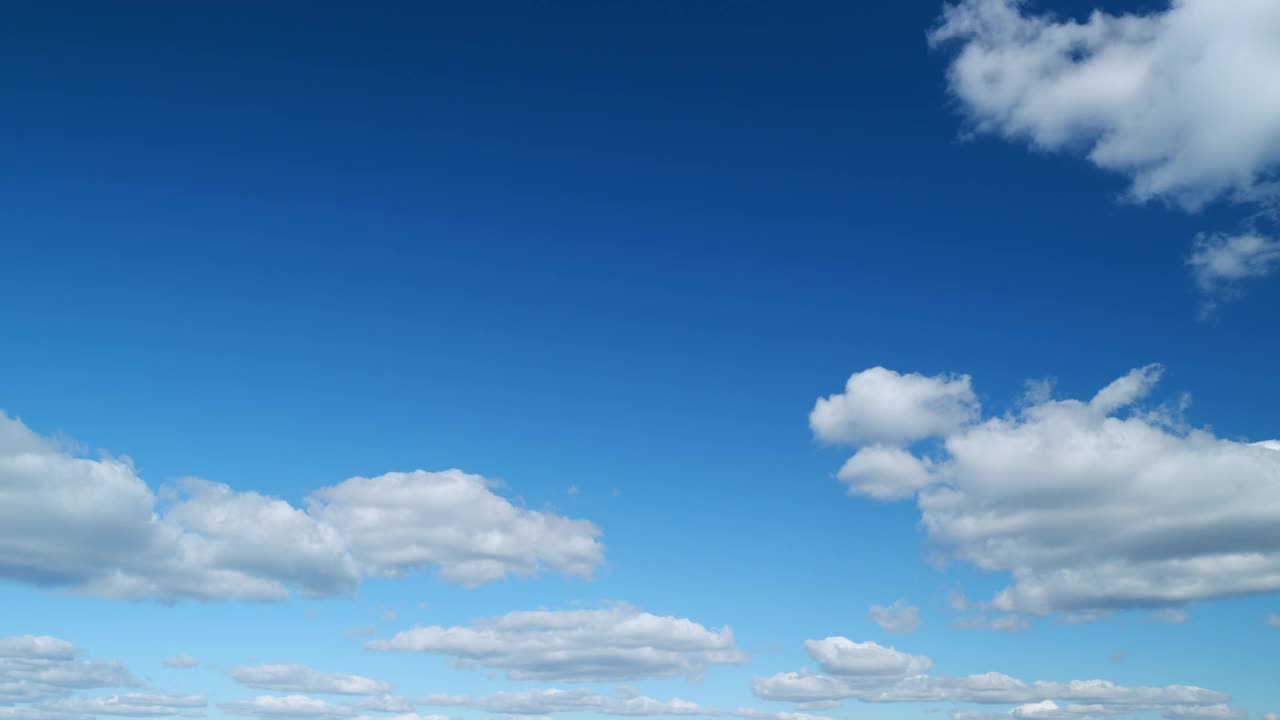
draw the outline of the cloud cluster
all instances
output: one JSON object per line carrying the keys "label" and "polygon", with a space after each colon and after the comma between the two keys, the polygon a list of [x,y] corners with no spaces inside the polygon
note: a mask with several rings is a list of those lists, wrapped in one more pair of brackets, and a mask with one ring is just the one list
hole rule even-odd
{"label": "cloud cluster", "polygon": [[135,693],[91,696],[80,695],[79,691],[94,691],[121,688],[138,688],[142,683],[119,662],[81,659],[81,653],[69,641],[47,636],[0,637],[0,707],[6,711],[2,716],[38,720],[78,720],[95,716],[168,717],[182,715],[202,715],[207,702],[203,696]]}
{"label": "cloud cluster", "polygon": [[840,636],[823,639],[806,641],[806,650],[822,671],[785,672],[753,679],[753,692],[762,699],[806,703],[825,702],[852,699],[874,703],[945,702],[958,704],[1017,705],[1009,714],[1015,717],[1058,717],[1035,714],[1037,710],[1063,712],[1062,717],[1111,716],[1157,712],[1171,719],[1201,717],[1236,717],[1239,712],[1227,704],[1231,699],[1223,693],[1192,686],[1129,687],[1102,680],[1059,682],[1026,682],[997,672],[961,677],[928,675],[932,660],[868,642],[859,643]]}
{"label": "cloud cluster", "polygon": [[[1175,607],[1189,602],[1245,593],[1280,591],[1280,441],[1244,442],[1220,438],[1205,430],[1185,429],[1173,410],[1141,410],[1135,406],[1160,380],[1160,366],[1141,367],[1109,384],[1088,401],[1035,397],[1003,416],[952,427],[941,435],[937,457],[918,457],[924,479],[904,477],[893,465],[847,480],[852,491],[882,498],[886,487],[897,488],[896,497],[914,493],[929,540],[944,553],[987,570],[1010,573],[1014,582],[984,607],[1008,613],[1072,612],[1081,619],[1119,609]],[[847,404],[842,413],[872,436],[883,415],[874,402],[863,414],[861,405]],[[919,423],[932,416],[932,411],[921,407]],[[896,416],[889,428],[908,421]],[[914,380],[902,392],[914,394]]]}
{"label": "cloud cluster", "polygon": [[[1130,179],[1129,196],[1138,201],[1164,199],[1192,211],[1217,198],[1262,205],[1264,214],[1274,216],[1280,204],[1280,88],[1271,80],[1280,64],[1280,5],[1268,0],[1178,0],[1162,11],[1119,15],[1095,10],[1085,21],[1029,13],[1021,0],[962,0],[946,7],[939,25],[929,34],[932,44],[956,49],[948,71],[949,88],[977,131],[1027,143],[1040,150],[1080,152],[1098,167],[1123,174]],[[1207,295],[1206,312],[1234,294],[1240,279],[1265,276],[1277,270],[1277,240],[1253,233],[1200,237],[1189,261],[1198,284]]]}
{"label": "cloud cluster", "polygon": [[1023,141],[1045,150],[1082,150],[1095,165],[1130,176],[1130,192],[1135,199],[1167,198],[1192,209],[1225,194],[1253,197],[1280,164],[1280,88],[1271,80],[1280,61],[1280,46],[1273,40],[1280,29],[1280,6],[1269,0],[1179,0],[1163,11],[1119,16],[1096,10],[1084,21],[1029,14],[1020,0],[963,0],[945,8],[941,23],[930,35],[931,42],[957,48],[948,72],[949,87],[979,130]]}
{"label": "cloud cluster", "polygon": [[825,718],[805,713],[787,712],[773,712],[750,708],[722,709],[676,698],[664,701],[640,695],[627,688],[620,688],[615,696],[604,695],[589,689],[540,688],[529,690],[500,692],[485,696],[451,695],[429,695],[420,700],[424,705],[462,707],[513,717],[545,717],[556,713],[571,712],[587,712],[610,716],[635,717],[674,717],[687,716],[744,718],[748,720],[828,720]]}
{"label": "cloud cluster", "polygon": [[445,581],[473,587],[511,574],[529,576],[547,569],[587,578],[603,561],[604,548],[592,523],[519,507],[495,492],[497,482],[461,471],[392,473],[373,478],[356,478],[315,491],[302,510],[285,501],[207,481],[187,478],[155,495],[126,458],[78,456],[0,412],[0,578],[115,598],[174,600],[183,598],[273,600],[287,596],[290,587],[316,597],[349,591],[365,576],[394,577],[433,566]]}
{"label": "cloud cluster", "polygon": [[603,682],[678,675],[698,677],[710,666],[744,664],[748,658],[736,646],[731,628],[710,629],[689,619],[653,615],[625,605],[602,609],[557,611],[521,611],[479,621],[469,626],[439,626],[417,627],[399,633],[388,639],[369,641],[365,647],[381,651],[434,653],[449,657],[461,665],[480,665],[505,671],[510,678],[578,682]]}

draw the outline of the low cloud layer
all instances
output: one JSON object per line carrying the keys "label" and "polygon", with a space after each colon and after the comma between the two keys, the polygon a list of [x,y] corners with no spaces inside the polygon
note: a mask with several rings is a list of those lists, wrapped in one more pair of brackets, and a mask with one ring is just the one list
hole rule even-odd
{"label": "low cloud layer", "polygon": [[349,592],[366,576],[395,577],[432,567],[448,582],[472,587],[511,575],[529,576],[548,570],[586,578],[603,562],[604,548],[593,523],[520,507],[496,493],[497,482],[461,471],[390,473],[373,478],[356,478],[315,491],[302,510],[282,500],[203,480],[184,479],[154,494],[127,458],[83,458],[0,412],[0,578],[106,597],[129,599],[279,600],[292,588],[313,597]]}
{"label": "low cloud layer", "polygon": [[748,657],[736,647],[731,628],[710,629],[692,620],[650,614],[628,606],[618,606],[605,609],[587,610],[514,612],[465,626],[414,627],[387,639],[368,642],[366,647],[380,651],[433,653],[449,657],[461,665],[480,665],[505,671],[510,678],[576,682],[618,681],[677,675],[698,677],[711,666],[744,664]]}
{"label": "low cloud layer", "polygon": [[[1176,408],[1138,406],[1161,378],[1162,368],[1153,365],[1134,370],[1103,388],[1089,401],[1033,397],[1004,415],[951,428],[937,438],[936,452],[893,449],[918,460],[924,477],[903,474],[890,464],[858,475],[840,475],[852,492],[879,498],[915,496],[930,543],[946,555],[1012,577],[1012,584],[979,608],[1009,613],[1073,613],[1075,618],[1096,617],[1113,610],[1139,608],[1156,610],[1219,597],[1280,590],[1280,441],[1246,442],[1221,438],[1208,431],[1183,427]],[[883,415],[877,404],[845,406],[844,415],[864,427],[873,428]]]}
{"label": "low cloud layer", "polygon": [[1155,712],[1171,719],[1201,717],[1236,717],[1240,712],[1228,705],[1230,698],[1222,693],[1194,686],[1129,687],[1102,680],[1059,682],[1026,682],[997,672],[955,678],[929,674],[931,659],[868,642],[855,642],[843,637],[806,641],[805,648],[812,659],[819,664],[821,671],[784,672],[753,679],[753,692],[762,699],[806,703],[828,702],[850,699],[873,703],[942,702],[959,704],[1016,705],[1005,717],[1050,717],[1034,714],[1035,708],[1061,710],[1064,717],[1117,716]]}
{"label": "low cloud layer", "polygon": [[[202,696],[131,691],[142,686],[142,682],[117,661],[85,659],[77,648],[66,640],[47,636],[0,637],[0,703],[1,717],[59,720],[75,720],[97,716],[166,717],[203,714],[208,701]],[[97,695],[84,694],[118,689],[130,689],[129,693]]]}
{"label": "low cloud layer", "polygon": [[585,689],[540,688],[531,690],[500,692],[485,696],[451,695],[429,695],[421,700],[426,705],[463,707],[508,716],[543,717],[566,712],[587,712],[610,716],[637,717],[677,717],[684,716],[744,718],[748,720],[828,720],[820,716],[794,712],[775,712],[750,708],[722,709],[676,698],[664,701],[640,695],[627,688],[620,688],[618,693],[612,696]]}

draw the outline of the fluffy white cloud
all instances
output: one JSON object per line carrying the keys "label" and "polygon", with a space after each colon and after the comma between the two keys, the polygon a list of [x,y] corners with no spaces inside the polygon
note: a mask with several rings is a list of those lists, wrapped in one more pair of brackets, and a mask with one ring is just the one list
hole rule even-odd
{"label": "fluffy white cloud", "polygon": [[492,491],[496,483],[461,471],[392,473],[375,478],[356,478],[316,492],[305,511],[282,500],[190,478],[154,495],[126,458],[83,458],[30,431],[19,421],[0,413],[0,577],[107,597],[172,601],[183,598],[272,600],[286,597],[290,587],[316,597],[349,591],[366,575],[390,577],[433,566],[446,581],[472,586],[513,574],[530,575],[546,569],[584,578],[603,561],[604,548],[592,523],[519,507]]}
{"label": "fluffy white cloud", "polygon": [[677,698],[663,701],[640,695],[627,688],[619,688],[615,696],[604,695],[589,689],[540,688],[520,691],[504,691],[485,696],[451,695],[429,695],[421,700],[426,705],[463,707],[508,716],[509,720],[536,717],[546,718],[553,714],[567,712],[588,712],[602,715],[632,717],[692,716],[703,717],[732,717],[750,720],[828,720],[821,717],[803,713],[779,713],[750,708],[721,709]]}
{"label": "fluffy white cloud", "polygon": [[746,663],[747,656],[737,649],[731,628],[710,629],[689,619],[653,615],[622,604],[608,609],[516,612],[479,621],[470,626],[438,627],[416,627],[399,633],[389,639],[369,641],[365,646],[373,650],[434,653],[450,657],[462,665],[475,664],[505,670],[512,679],[534,679],[579,682],[624,680],[673,675],[700,676],[709,666]]}
{"label": "fluffy white cloud", "polygon": [[267,664],[265,665],[236,667],[230,670],[229,675],[239,683],[252,688],[285,692],[357,695],[386,695],[392,691],[391,684],[356,675],[325,673],[303,665],[291,664]]}
{"label": "fluffy white cloud", "polygon": [[260,696],[244,700],[221,703],[218,707],[232,714],[264,718],[313,718],[317,720],[325,720],[354,717],[358,712],[352,706],[333,703],[303,695],[294,694],[282,696]]}
{"label": "fluffy white cloud", "polygon": [[[1230,698],[1222,693],[1193,686],[1128,687],[1102,680],[1059,682],[1026,682],[998,673],[954,677],[929,675],[930,659],[867,643],[857,643],[841,637],[806,642],[806,650],[825,672],[787,672],[753,679],[753,692],[762,699],[807,703],[852,699],[875,703],[946,702],[961,704],[1018,705],[1009,714],[1015,717],[1078,717],[1092,713],[1109,716],[1158,711],[1168,717],[1234,717],[1217,713],[1238,712],[1226,705]],[[839,659],[842,651],[853,653],[854,661]]]}
{"label": "fluffy white cloud", "polygon": [[1280,614],[1270,613],[1264,620],[1264,622],[1267,626],[1280,628]]}
{"label": "fluffy white cloud", "polygon": [[440,576],[451,583],[474,586],[501,579],[508,574],[531,576],[546,566],[565,574],[586,578],[603,562],[604,547],[598,540],[599,530],[589,521],[565,518],[551,513],[520,508],[492,491],[500,485],[494,481],[454,469],[442,472],[389,473],[375,478],[352,478],[338,485],[317,491],[309,503],[311,513],[339,531],[366,573],[382,577],[397,577],[427,566],[438,566]]}
{"label": "fluffy white cloud", "polygon": [[1158,365],[1137,369],[1100,390],[1089,402],[1037,398],[1014,413],[955,428],[943,434],[944,457],[934,459],[933,484],[919,491],[917,501],[929,540],[947,554],[988,570],[1009,572],[1014,582],[986,606],[1008,613],[1073,612],[1081,617],[1122,608],[1159,608],[1234,594],[1280,591],[1280,442],[1251,443],[1222,439],[1205,430],[1186,430],[1165,411],[1139,411],[1132,405],[1146,395],[1161,376]]}
{"label": "fluffy white cloud", "polygon": [[891,647],[885,647],[873,642],[854,642],[840,635],[819,640],[809,640],[805,642],[805,650],[819,665],[823,671],[836,676],[879,677],[903,677],[923,674],[931,668],[930,658],[901,652]]}
{"label": "fluffy white cloud", "polygon": [[182,654],[166,658],[163,662],[163,666],[168,668],[181,669],[188,669],[198,666],[200,663],[199,659],[188,654]]}
{"label": "fluffy white cloud", "polygon": [[931,34],[932,42],[957,48],[948,73],[949,87],[980,131],[994,133],[1048,150],[1082,150],[1096,166],[1128,175],[1134,199],[1168,198],[1192,209],[1220,195],[1257,196],[1280,162],[1280,87],[1271,81],[1280,62],[1280,6],[1270,0],[1178,0],[1162,11],[1119,16],[1096,10],[1084,21],[1030,14],[1019,0],[963,0],[945,8],[940,25]]}
{"label": "fluffy white cloud", "polygon": [[327,720],[336,717],[354,717],[357,713],[356,708],[298,694],[288,694],[288,696],[262,696],[229,702],[220,703],[219,707],[233,715],[245,715],[253,717],[313,717],[317,720]]}
{"label": "fluffy white cloud", "polygon": [[933,483],[932,464],[928,458],[920,458],[900,448],[880,445],[863,447],[840,468],[837,477],[848,485],[850,494],[863,494],[881,500],[895,500],[911,497],[919,490]]}
{"label": "fluffy white cloud", "polygon": [[827,442],[898,444],[953,431],[974,419],[979,411],[979,404],[971,389],[969,376],[925,376],[915,373],[901,374],[879,366],[854,374],[847,380],[845,392],[818,399],[809,417],[810,426],[817,437]]}
{"label": "fluffy white cloud", "polygon": [[887,632],[893,634],[908,634],[913,632],[921,626],[922,622],[919,616],[919,608],[907,605],[904,600],[899,599],[889,606],[873,605],[869,610],[869,618]]}

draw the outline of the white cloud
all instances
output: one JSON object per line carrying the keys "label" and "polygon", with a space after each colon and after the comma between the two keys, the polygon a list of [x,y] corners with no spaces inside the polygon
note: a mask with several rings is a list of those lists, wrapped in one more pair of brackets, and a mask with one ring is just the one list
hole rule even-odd
{"label": "white cloud", "polygon": [[854,642],[839,635],[819,640],[809,640],[805,642],[806,652],[819,664],[823,671],[836,676],[879,677],[883,676],[902,677],[923,674],[931,668],[930,658],[901,652],[891,647],[885,647],[873,642]]}
{"label": "white cloud", "polygon": [[182,654],[166,658],[163,662],[164,667],[179,669],[186,669],[198,666],[200,663],[199,659],[188,654]]}
{"label": "white cloud", "polygon": [[16,657],[29,658],[69,659],[74,657],[79,653],[70,642],[50,636],[37,636],[27,635],[25,636],[0,638],[0,658]]}
{"label": "white cloud", "polygon": [[1280,88],[1271,80],[1280,62],[1280,46],[1273,40],[1280,29],[1280,6],[1270,0],[1179,0],[1163,11],[1119,16],[1096,10],[1084,22],[1028,13],[1019,0],[963,0],[947,7],[930,41],[957,48],[948,73],[950,89],[979,130],[1026,142],[1042,150],[1082,151],[1096,166],[1124,174],[1131,179],[1130,193],[1137,201],[1164,197],[1192,209],[1222,195],[1249,197],[1259,193],[1280,162]]}
{"label": "white cloud", "polygon": [[743,718],[747,720],[828,720],[824,718],[804,713],[774,712],[745,707],[732,710],[721,709],[677,698],[664,701],[641,695],[628,688],[619,688],[614,696],[604,695],[585,688],[574,689],[541,688],[521,691],[504,691],[485,696],[431,694],[421,700],[426,705],[464,707],[505,716],[507,720],[520,720],[524,718],[545,718],[557,713],[574,712],[588,712],[607,716],[644,717],[682,716]]}
{"label": "white cloud", "polygon": [[977,417],[979,404],[971,389],[969,376],[925,376],[918,374],[900,374],[879,366],[852,375],[847,381],[845,392],[818,399],[809,417],[810,427],[819,439],[830,442],[898,444],[953,431]]}
{"label": "white cloud", "polygon": [[1004,416],[951,429],[942,436],[943,457],[934,459],[933,484],[917,493],[917,502],[929,541],[945,553],[989,571],[1010,573],[1013,583],[983,607],[1007,613],[1075,613],[1084,618],[1123,608],[1159,609],[1223,596],[1280,591],[1280,442],[1247,443],[1220,438],[1205,430],[1184,430],[1165,413],[1131,410],[1131,404],[1145,396],[1160,377],[1160,366],[1146,366],[1116,380],[1087,402],[1042,398]]}
{"label": "white cloud", "polygon": [[150,694],[125,694],[91,697],[82,697],[52,701],[43,705],[40,709],[72,714],[141,717],[204,716],[208,698],[203,696]]}
{"label": "white cloud", "polygon": [[850,494],[864,494],[879,500],[895,500],[911,497],[919,490],[933,483],[932,464],[928,458],[919,458],[902,448],[879,445],[863,447],[840,468],[837,477],[848,485]]}
{"label": "white cloud", "polygon": [[352,590],[364,576],[394,577],[434,566],[445,581],[474,586],[512,574],[528,576],[547,569],[584,578],[604,560],[598,530],[592,523],[519,507],[492,491],[495,482],[459,471],[392,473],[375,478],[355,478],[314,493],[305,512],[281,500],[203,480],[187,479],[154,495],[127,458],[76,456],[0,412],[0,578],[108,597],[170,601],[185,598],[275,600],[287,596],[290,587],[318,597]]}
{"label": "white cloud", "polygon": [[335,718],[347,718],[356,715],[357,711],[351,706],[332,703],[327,701],[297,694],[282,696],[259,696],[245,700],[221,703],[220,708],[232,714],[264,718],[314,718],[318,720],[327,720]]}
{"label": "white cloud", "polygon": [[[1026,682],[996,672],[964,677],[929,676],[930,659],[839,637],[805,643],[810,656],[821,665],[824,673],[788,672],[753,679],[753,691],[761,699],[808,703],[853,699],[874,703],[945,702],[961,704],[1018,705],[1007,716],[1031,718],[1079,717],[1091,714],[1112,716],[1132,713],[1159,712],[1170,718],[1233,717],[1236,711],[1225,704],[1231,699],[1222,693],[1194,686],[1127,687],[1103,680],[1059,682]],[[832,648],[867,648],[858,662],[831,662],[825,650]]]}
{"label": "white cloud", "polygon": [[393,689],[390,684],[357,675],[338,674],[322,672],[303,665],[291,664],[267,664],[265,665],[236,667],[230,670],[229,675],[239,683],[252,688],[285,692],[357,695],[386,695]]}
{"label": "white cloud", "polygon": [[700,676],[709,666],[746,663],[746,655],[737,649],[731,628],[709,629],[694,621],[668,616],[656,616],[625,605],[605,609],[587,610],[514,612],[465,626],[443,627],[417,627],[399,633],[389,639],[370,641],[365,647],[382,651],[421,652],[445,655],[464,665],[477,664],[506,671],[511,679],[534,679],[576,682],[624,680],[673,675]]}
{"label": "white cloud", "polygon": [[47,636],[0,637],[0,717],[12,720],[46,720],[80,718],[91,716],[169,717],[183,715],[202,715],[207,702],[204,696],[155,693],[136,693],[87,696],[79,692],[139,687],[142,683],[119,662],[80,658],[81,653],[69,641]]}
{"label": "white cloud", "polygon": [[921,626],[918,607],[908,606],[904,600],[899,599],[889,606],[873,605],[869,610],[869,618],[885,631],[892,634],[908,634],[913,632]]}
{"label": "white cloud", "polygon": [[1280,614],[1270,613],[1264,620],[1264,622],[1267,626],[1280,628]]}
{"label": "white cloud", "polygon": [[1203,235],[1197,238],[1187,262],[1199,287],[1211,299],[1209,308],[1238,294],[1240,283],[1245,280],[1268,276],[1280,268],[1280,241],[1257,233],[1225,234]]}
{"label": "white cloud", "polygon": [[598,540],[599,530],[590,522],[522,508],[491,492],[499,483],[454,469],[441,472],[390,473],[374,478],[355,478],[315,492],[309,504],[310,513],[338,530],[347,541],[355,558],[367,574],[380,577],[398,577],[428,566],[438,566],[440,575],[445,581],[471,587],[500,579],[509,574],[532,576],[547,567],[571,576],[586,578],[603,562],[604,547]]}

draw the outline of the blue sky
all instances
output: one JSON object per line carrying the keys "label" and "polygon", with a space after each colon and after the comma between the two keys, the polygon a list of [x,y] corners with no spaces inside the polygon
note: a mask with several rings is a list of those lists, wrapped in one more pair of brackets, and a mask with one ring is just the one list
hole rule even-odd
{"label": "blue sky", "polygon": [[451,718],[689,716],[785,720],[950,717],[1268,718],[1280,710],[1273,669],[1280,658],[1280,444],[1280,383],[1274,382],[1279,138],[1277,8],[1260,0],[1109,3],[967,0],[946,10],[941,3],[410,3],[26,4],[8,9],[3,35],[0,320],[0,717]]}

